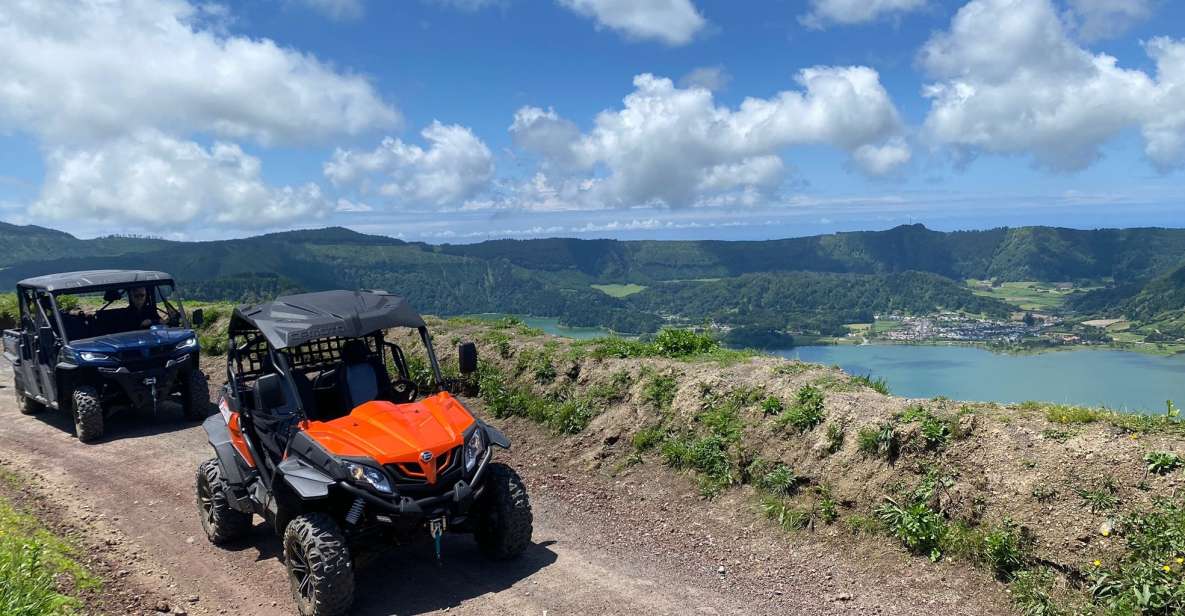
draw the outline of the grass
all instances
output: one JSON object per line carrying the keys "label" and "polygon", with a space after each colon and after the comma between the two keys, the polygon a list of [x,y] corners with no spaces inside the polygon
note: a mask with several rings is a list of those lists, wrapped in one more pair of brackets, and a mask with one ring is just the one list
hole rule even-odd
{"label": "grass", "polygon": [[851,377],[852,383],[856,385],[869,388],[883,395],[890,395],[891,393],[886,380],[883,378],[874,378],[870,374],[866,375],[857,375]]}
{"label": "grass", "polygon": [[1163,475],[1176,469],[1181,466],[1183,461],[1177,454],[1168,452],[1155,451],[1149,453],[1144,456],[1144,460],[1148,471],[1159,475]]}
{"label": "grass", "polygon": [[1079,425],[1099,423],[1110,425],[1127,433],[1185,435],[1185,422],[1181,421],[1176,407],[1172,405],[1171,401],[1166,404],[1166,412],[1154,415],[1118,412],[1103,408],[1095,408],[1029,401],[1018,405],[1022,410],[1043,412],[1048,422],[1064,425]]}
{"label": "grass", "polygon": [[1052,571],[1046,568],[1020,571],[1016,573],[1009,587],[1013,603],[1022,616],[1061,616],[1068,614],[1058,604],[1052,593],[1055,577]]}
{"label": "grass", "polygon": [[801,433],[811,430],[825,419],[824,396],[821,390],[814,386],[808,384],[800,388],[792,405],[778,416],[776,423],[777,427],[781,429],[792,427]]}
{"label": "grass", "polygon": [[665,440],[661,446],[661,452],[666,464],[672,468],[694,470],[701,474],[698,479],[701,494],[707,497],[715,497],[726,487],[736,482],[732,461],[729,455],[729,442],[723,437],[715,434],[697,438],[690,435],[682,435]]}
{"label": "grass", "polygon": [[589,286],[615,298],[623,298],[641,292],[649,287],[631,283],[629,284],[596,284]]}
{"label": "grass", "polygon": [[573,395],[569,389],[553,395],[540,395],[533,392],[530,387],[514,381],[491,364],[481,362],[478,374],[479,394],[492,414],[498,418],[517,416],[525,417],[549,427],[559,434],[576,434],[584,430],[598,412],[595,401],[587,396]]}
{"label": "grass", "polygon": [[100,587],[100,582],[75,561],[75,550],[66,542],[40,527],[34,518],[20,513],[8,502],[0,497],[0,582],[0,613],[9,616],[55,616],[75,613],[82,606],[78,600],[65,594],[59,586],[59,577],[69,586],[82,589],[92,589]]}
{"label": "grass", "polygon": [[641,394],[641,401],[663,412],[670,409],[677,391],[678,381],[674,375],[654,375],[644,384]]}
{"label": "grass", "polygon": [[611,337],[599,338],[574,342],[571,347],[577,354],[585,354],[596,359],[661,357],[688,361],[699,360],[710,360],[725,363],[742,360],[755,356],[755,352],[726,349],[711,335],[686,329],[664,328],[649,341]]}
{"label": "grass", "polygon": [[1091,513],[1098,513],[1114,509],[1119,505],[1118,493],[1117,487],[1111,479],[1107,478],[1100,482],[1097,487],[1089,488],[1078,488],[1076,492],[1085,506],[1089,507]]}
{"label": "grass", "polygon": [[860,429],[857,434],[857,445],[860,452],[869,457],[879,457],[889,461],[896,459],[899,448],[899,439],[894,425],[890,422],[884,422],[875,426],[867,426]]}
{"label": "grass", "polygon": [[1185,567],[1185,508],[1180,500],[1161,499],[1153,503],[1151,509],[1125,517],[1121,523],[1126,551],[1113,565],[1096,567],[1090,577],[1090,590],[1094,603],[1110,613],[1156,615],[1179,614],[1185,612],[1185,578],[1182,574]]}
{"label": "grass", "polygon": [[941,557],[941,543],[946,533],[945,521],[939,513],[930,508],[928,504],[919,501],[901,505],[894,499],[886,498],[884,503],[876,509],[876,515],[890,534],[900,540],[911,553],[925,555],[936,561]]}
{"label": "grass", "polygon": [[799,478],[788,465],[781,463],[771,464],[763,460],[755,460],[748,469],[748,473],[753,483],[757,489],[769,495],[783,497],[793,495],[797,490]]}
{"label": "grass", "polygon": [[982,286],[985,281],[970,280],[966,281],[974,294],[1002,300],[1017,307],[1022,310],[1031,311],[1047,311],[1059,308],[1064,304],[1066,297],[1073,293],[1074,289],[1061,290],[1051,283],[1029,281],[1023,282],[1006,282],[994,287],[988,287]]}

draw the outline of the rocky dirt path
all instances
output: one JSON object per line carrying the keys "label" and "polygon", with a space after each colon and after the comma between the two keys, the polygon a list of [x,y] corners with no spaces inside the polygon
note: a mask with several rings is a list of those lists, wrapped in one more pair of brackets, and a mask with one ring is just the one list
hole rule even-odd
{"label": "rocky dirt path", "polygon": [[[756,518],[742,501],[702,502],[685,480],[639,467],[617,480],[571,467],[559,453],[561,444],[526,423],[508,422],[503,425],[517,447],[505,458],[520,470],[531,492],[535,515],[535,543],[518,562],[493,564],[483,561],[468,536],[445,537],[445,565],[436,567],[428,542],[394,548],[359,567],[357,615],[448,613],[491,615],[712,614],[983,614],[1008,613],[1006,596],[987,580],[956,565],[919,563],[888,547],[857,554],[839,552],[825,537],[787,539]],[[165,408],[159,418],[128,416],[112,420],[105,440],[89,446],[76,442],[66,415],[49,411],[33,417],[19,415],[11,392],[12,370],[0,367],[0,462],[31,480],[28,490],[60,507],[65,518],[85,528],[89,548],[103,551],[121,579],[191,614],[289,615],[294,614],[275,536],[259,523],[250,539],[232,551],[215,548],[205,540],[192,502],[193,469],[210,454],[200,426],[182,421],[178,410]]]}

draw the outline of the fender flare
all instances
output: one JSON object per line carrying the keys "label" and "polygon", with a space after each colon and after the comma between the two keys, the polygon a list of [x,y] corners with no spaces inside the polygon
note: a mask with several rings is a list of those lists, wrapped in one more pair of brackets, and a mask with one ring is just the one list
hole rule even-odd
{"label": "fender flare", "polygon": [[337,483],[336,480],[297,458],[289,458],[279,463],[278,471],[285,481],[301,499],[312,500],[326,498],[329,493],[329,488]]}
{"label": "fender flare", "polygon": [[239,455],[233,446],[229,430],[221,414],[216,414],[207,418],[202,425],[207,435],[207,440],[214,450],[220,466],[223,479],[229,484],[236,487],[245,487],[246,478],[243,474],[239,459]]}

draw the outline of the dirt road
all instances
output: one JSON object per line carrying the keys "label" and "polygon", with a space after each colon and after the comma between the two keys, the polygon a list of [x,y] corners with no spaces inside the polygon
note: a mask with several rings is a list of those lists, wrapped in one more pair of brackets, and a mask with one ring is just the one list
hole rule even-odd
{"label": "dirt road", "polygon": [[[429,542],[393,548],[359,567],[356,615],[379,615],[432,613],[541,615],[660,614],[964,614],[1007,613],[1007,598],[988,578],[967,572],[962,565],[921,563],[889,547],[871,547],[859,554],[836,552],[837,541],[821,535],[788,539],[758,519],[737,495],[709,504],[695,497],[691,483],[645,464],[615,478],[573,467],[562,453],[572,442],[560,442],[530,424],[502,421],[516,448],[503,458],[518,468],[530,489],[535,515],[534,544],[520,561],[493,564],[481,559],[470,537],[446,536],[443,567],[435,566]],[[102,442],[86,446],[75,441],[67,415],[48,411],[33,417],[18,414],[12,392],[12,369],[0,366],[0,462],[31,480],[30,490],[58,505],[69,519],[85,528],[90,549],[108,551],[105,557],[118,571],[119,583],[136,586],[194,614],[293,615],[276,536],[259,519],[252,537],[234,550],[219,549],[206,542],[193,503],[193,471],[210,453],[199,425],[181,420],[179,409],[165,408],[159,417],[128,415],[113,419]]]}

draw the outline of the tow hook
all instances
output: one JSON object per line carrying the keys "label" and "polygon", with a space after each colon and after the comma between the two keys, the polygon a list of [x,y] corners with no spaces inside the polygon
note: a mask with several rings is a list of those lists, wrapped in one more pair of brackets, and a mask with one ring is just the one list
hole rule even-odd
{"label": "tow hook", "polygon": [[157,399],[156,382],[156,377],[148,377],[143,380],[144,385],[148,386],[150,389],[153,407],[153,415],[156,416],[158,403]]}
{"label": "tow hook", "polygon": [[429,520],[429,530],[434,542],[436,561],[439,566],[442,562],[441,555],[441,538],[447,526],[447,519],[444,517]]}

